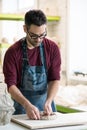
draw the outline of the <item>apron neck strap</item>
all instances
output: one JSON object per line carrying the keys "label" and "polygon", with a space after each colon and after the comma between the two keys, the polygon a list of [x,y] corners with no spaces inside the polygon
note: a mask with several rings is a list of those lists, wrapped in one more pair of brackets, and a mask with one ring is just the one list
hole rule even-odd
{"label": "apron neck strap", "polygon": [[45,67],[46,70],[46,59],[45,61],[46,58],[45,57],[44,46],[42,42],[40,45],[40,54],[42,63]]}
{"label": "apron neck strap", "polygon": [[25,38],[22,42],[22,47],[23,59],[23,64],[27,65],[28,63],[28,62],[27,49],[27,45],[26,40]]}

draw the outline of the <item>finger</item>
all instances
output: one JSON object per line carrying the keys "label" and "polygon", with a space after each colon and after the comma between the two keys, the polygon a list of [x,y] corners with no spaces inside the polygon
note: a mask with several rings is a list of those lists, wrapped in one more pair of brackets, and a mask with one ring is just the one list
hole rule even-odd
{"label": "finger", "polygon": [[40,119],[40,113],[38,109],[36,109],[32,111],[32,117],[31,118],[36,120]]}
{"label": "finger", "polygon": [[44,112],[46,112],[44,113],[48,115],[52,114],[52,109],[49,105],[48,107],[46,107]]}

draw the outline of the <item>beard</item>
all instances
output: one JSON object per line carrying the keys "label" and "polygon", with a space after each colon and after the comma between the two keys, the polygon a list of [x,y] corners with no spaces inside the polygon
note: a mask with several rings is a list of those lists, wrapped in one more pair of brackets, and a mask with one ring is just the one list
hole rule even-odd
{"label": "beard", "polygon": [[43,40],[38,41],[37,39],[35,40],[31,39],[28,37],[27,36],[27,40],[28,44],[27,42],[28,46],[29,44],[33,46],[34,47],[36,47],[40,45],[42,41]]}

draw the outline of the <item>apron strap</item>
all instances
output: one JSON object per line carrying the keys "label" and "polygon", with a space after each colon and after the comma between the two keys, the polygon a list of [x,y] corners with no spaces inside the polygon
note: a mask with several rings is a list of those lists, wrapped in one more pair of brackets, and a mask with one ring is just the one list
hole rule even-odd
{"label": "apron strap", "polygon": [[22,55],[23,53],[22,64],[22,70],[21,83],[20,85],[22,86],[23,82],[23,77],[26,64],[27,66],[28,64],[27,51],[27,45],[25,37],[23,40],[22,38],[22,53],[23,51]]}
{"label": "apron strap", "polygon": [[48,74],[47,71],[46,58],[44,48],[44,46],[41,42],[40,47],[40,52],[42,64],[44,65],[46,74]]}
{"label": "apron strap", "polygon": [[25,38],[22,42],[22,46],[23,58],[23,63],[24,65],[28,65],[28,61],[27,50],[27,45],[26,40]]}

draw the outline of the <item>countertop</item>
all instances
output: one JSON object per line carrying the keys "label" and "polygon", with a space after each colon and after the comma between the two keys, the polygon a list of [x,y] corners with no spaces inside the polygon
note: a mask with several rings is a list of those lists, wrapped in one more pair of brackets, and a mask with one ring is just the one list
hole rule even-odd
{"label": "countertop", "polygon": [[[60,127],[51,128],[43,129],[35,129],[38,130],[87,130],[87,125],[77,125],[79,126],[74,126]],[[30,130],[22,126],[12,122],[10,122],[10,123],[4,126],[0,126],[0,130]]]}

